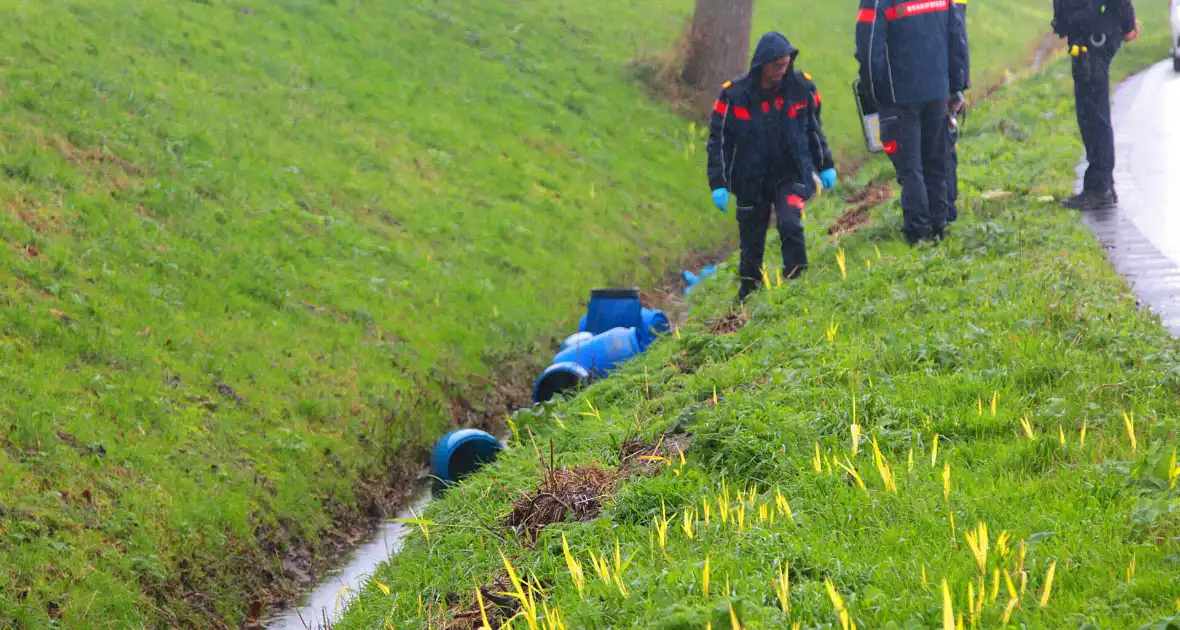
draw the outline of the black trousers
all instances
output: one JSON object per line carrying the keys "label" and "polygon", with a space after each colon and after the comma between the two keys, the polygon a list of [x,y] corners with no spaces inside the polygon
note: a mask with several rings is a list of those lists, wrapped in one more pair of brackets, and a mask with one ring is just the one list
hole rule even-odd
{"label": "black trousers", "polygon": [[947,222],[951,222],[956,221],[958,217],[958,209],[957,204],[959,197],[958,171],[959,161],[957,145],[960,133],[957,129],[948,133],[950,146],[949,151],[947,180],[948,210]]}
{"label": "black trousers", "polygon": [[751,203],[743,199],[738,200],[737,215],[741,246],[739,271],[742,279],[742,298],[763,283],[762,270],[770,219],[773,211],[781,242],[782,257],[784,264],[783,273],[786,278],[797,277],[808,265],[806,253],[802,215],[804,200],[793,193],[794,185],[782,184],[770,188],[764,198],[768,200]]}
{"label": "black trousers", "polygon": [[903,231],[910,240],[925,238],[941,233],[946,225],[949,213],[948,181],[949,149],[949,114],[945,98],[921,103],[883,106],[881,110],[881,131],[886,150],[894,164],[902,189]]}
{"label": "black trousers", "polygon": [[1084,190],[1088,192],[1105,192],[1113,189],[1113,175],[1116,157],[1110,102],[1110,70],[1115,51],[1106,47],[1100,48],[1090,47],[1089,51],[1072,59],[1077,116],[1088,164],[1084,179]]}

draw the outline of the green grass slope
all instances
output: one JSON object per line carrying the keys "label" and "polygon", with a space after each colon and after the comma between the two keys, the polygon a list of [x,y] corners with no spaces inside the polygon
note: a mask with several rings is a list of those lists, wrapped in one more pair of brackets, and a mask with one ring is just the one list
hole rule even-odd
{"label": "green grass slope", "polygon": [[[644,53],[672,48],[692,7],[687,0],[616,3],[322,0],[79,0],[67,3],[0,0],[0,421],[0,625],[84,627],[208,626],[241,622],[252,599],[290,590],[295,576],[282,561],[297,542],[321,554],[324,532],[359,517],[450,422],[453,400],[480,407],[500,366],[545,357],[551,338],[568,329],[587,290],[595,284],[650,283],[689,250],[715,247],[732,234],[732,222],[709,208],[701,170],[703,140],[628,79],[628,65]],[[810,2],[761,3],[756,29],[785,29],[808,53],[806,66],[830,92],[850,80],[852,12]],[[1004,45],[986,63],[1023,60],[1026,42],[1039,27],[997,10]],[[860,142],[848,99],[829,98],[829,128],[837,146],[851,154]]]}
{"label": "green grass slope", "polygon": [[[564,405],[516,416],[519,441],[504,457],[426,511],[428,538],[417,531],[366,588],[338,628],[481,627],[475,592],[515,591],[506,563],[518,577],[526,605],[498,595],[502,610],[485,598],[492,628],[516,614],[515,628],[925,628],[942,627],[1109,628],[1174,628],[1180,606],[1180,467],[1176,464],[1180,347],[1137,302],[1076,214],[1040,198],[1071,193],[1080,144],[1076,137],[1068,64],[1060,59],[1042,73],[1001,90],[978,110],[962,146],[966,212],[947,243],[910,249],[895,235],[900,221],[895,202],[870,227],[835,243],[810,232],[816,262],[806,278],[762,293],[750,305],[750,322],[735,335],[714,336],[708,324],[728,307],[732,285],[718,281],[704,285],[691,320],[678,337],[662,340],[643,358]],[[535,490],[554,467],[618,467],[621,442],[635,436],[651,444],[678,432],[692,435],[683,462],[674,451],[653,475],[632,475],[604,497],[601,514],[549,524],[532,545],[503,524],[515,501]],[[1149,24],[1145,39],[1120,58],[1118,75],[1165,56],[1166,34]],[[813,208],[814,224],[826,225],[842,208],[831,198]],[[1011,195],[986,201],[982,194],[996,189]]]}

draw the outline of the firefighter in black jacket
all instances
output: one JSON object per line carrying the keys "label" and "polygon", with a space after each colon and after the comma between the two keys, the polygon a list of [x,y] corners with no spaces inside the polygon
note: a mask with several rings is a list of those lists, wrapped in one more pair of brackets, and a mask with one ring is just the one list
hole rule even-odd
{"label": "firefighter in black jacket", "polygon": [[[963,92],[959,92],[948,98],[948,107],[953,121],[950,130],[950,152],[948,166],[948,223],[958,220],[958,212],[959,186],[958,173],[959,160],[958,155],[958,142],[960,135],[960,130],[957,118],[962,109],[967,105]],[[952,0],[952,10],[956,13],[955,17],[962,22],[962,31],[965,42],[967,37],[966,16],[968,0]],[[968,63],[964,70],[965,78],[965,89],[970,89],[970,83],[969,54]]]}
{"label": "firefighter in black jacket", "polygon": [[856,35],[863,99],[878,105],[881,115],[881,132],[886,152],[894,163],[902,187],[903,233],[912,245],[924,239],[942,238],[949,213],[948,178],[949,122],[948,99],[967,88],[968,51],[964,23],[952,9],[950,0],[861,0]]}
{"label": "firefighter in black jacket", "polygon": [[1131,0],[1054,0],[1053,32],[1067,40],[1072,60],[1077,116],[1088,163],[1081,193],[1062,202],[1065,206],[1081,210],[1099,210],[1112,207],[1118,201],[1113,178],[1116,157],[1110,105],[1110,66],[1122,43],[1133,41],[1139,37],[1139,26]]}
{"label": "firefighter in black jacket", "polygon": [[741,250],[739,300],[745,300],[762,282],[764,252],[770,217],[773,209],[781,241],[785,278],[797,278],[808,266],[801,220],[805,203],[816,193],[816,172],[825,188],[836,186],[837,172],[821,126],[821,96],[810,76],[794,68],[799,52],[782,34],[773,32],[760,38],[748,73],[724,85],[711,116],[707,172],[714,203],[724,213],[731,194],[736,197]]}

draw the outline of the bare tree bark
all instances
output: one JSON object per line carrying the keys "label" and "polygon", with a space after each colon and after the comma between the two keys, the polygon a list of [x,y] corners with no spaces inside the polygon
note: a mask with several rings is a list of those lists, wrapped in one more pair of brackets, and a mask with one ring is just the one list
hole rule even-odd
{"label": "bare tree bark", "polygon": [[684,81],[699,90],[713,89],[746,70],[750,53],[751,23],[754,0],[697,0],[688,47],[688,53],[683,74]]}

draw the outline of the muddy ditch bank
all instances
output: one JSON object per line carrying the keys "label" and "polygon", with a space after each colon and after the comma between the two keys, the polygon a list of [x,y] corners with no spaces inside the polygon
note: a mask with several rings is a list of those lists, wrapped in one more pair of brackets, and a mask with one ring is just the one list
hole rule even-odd
{"label": "muddy ditch bank", "polygon": [[[285,630],[331,628],[331,619],[344,608],[352,592],[361,587],[369,572],[397,550],[402,525],[389,519],[409,517],[408,506],[418,513],[429,502],[428,449],[418,449],[397,459],[383,478],[362,480],[357,486],[358,507],[335,506],[329,513],[335,525],[316,548],[285,530],[258,534],[267,555],[281,559],[279,572],[272,567],[255,569],[268,584],[258,590],[243,627],[250,629],[268,628]],[[502,367],[490,378],[481,378],[482,390],[479,394],[463,393],[453,386],[446,408],[453,428],[472,427],[498,435],[504,432],[504,419],[517,409],[531,406],[532,385],[549,357],[518,357],[499,358],[495,363]],[[662,309],[674,326],[682,324],[689,314],[689,303],[683,294],[687,284],[680,272],[726,261],[737,244],[729,236],[714,252],[692,251],[680,257],[677,265],[640,294],[645,307]],[[560,338],[541,340],[556,350]]]}

